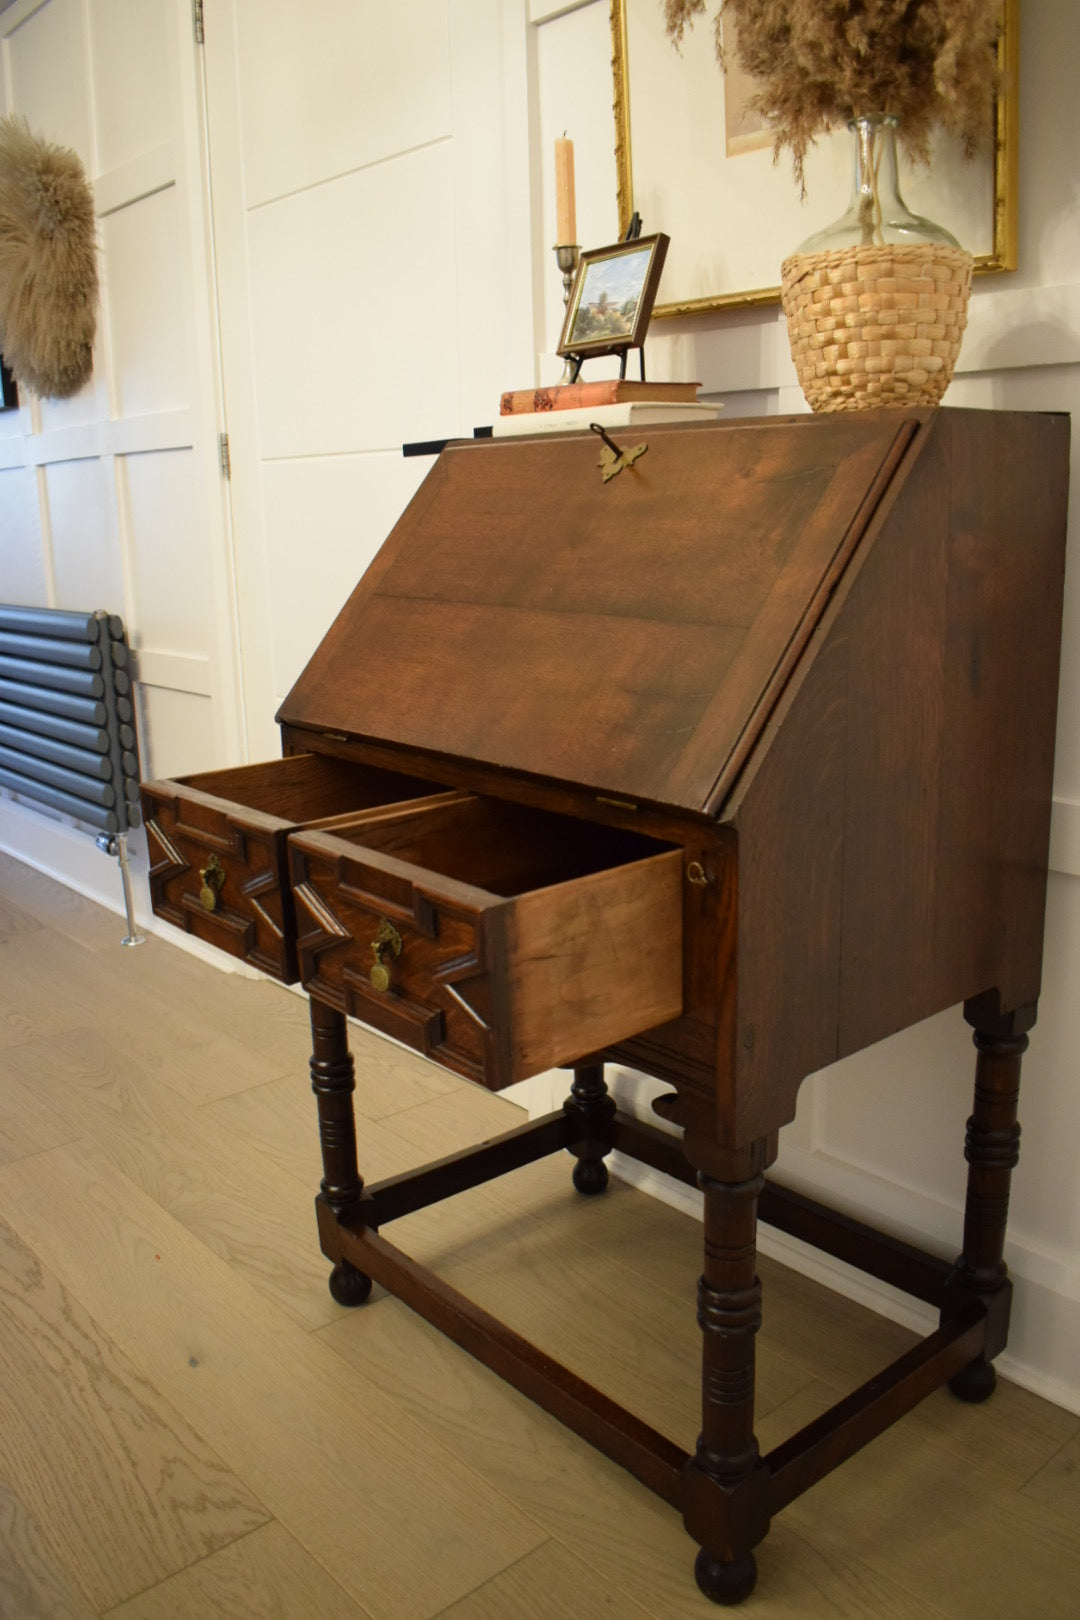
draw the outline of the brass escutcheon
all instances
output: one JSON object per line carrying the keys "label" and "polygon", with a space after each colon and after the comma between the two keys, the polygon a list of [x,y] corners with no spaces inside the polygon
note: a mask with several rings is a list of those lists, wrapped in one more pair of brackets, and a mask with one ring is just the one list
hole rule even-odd
{"label": "brass escutcheon", "polygon": [[219,893],[224,884],[226,874],[218,857],[215,853],[210,858],[205,867],[201,868],[199,873],[202,883],[199,899],[204,909],[212,913],[217,907]]}
{"label": "brass escutcheon", "polygon": [[695,886],[706,886],[710,880],[700,861],[693,861],[688,864],[686,873],[688,881]]}
{"label": "brass escutcheon", "polygon": [[370,982],[377,991],[384,992],[389,989],[391,981],[391,963],[401,955],[403,947],[400,935],[388,920],[382,919],[372,946],[375,961],[370,973]]}
{"label": "brass escutcheon", "polygon": [[648,449],[647,443],[643,442],[629,449],[623,450],[614,442],[599,423],[590,423],[589,428],[601,438],[603,442],[597,465],[602,474],[602,481],[606,484],[626,467],[631,467]]}

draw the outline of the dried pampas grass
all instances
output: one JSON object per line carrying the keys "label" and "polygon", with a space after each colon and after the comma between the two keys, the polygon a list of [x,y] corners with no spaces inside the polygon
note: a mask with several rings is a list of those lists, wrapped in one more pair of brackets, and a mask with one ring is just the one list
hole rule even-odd
{"label": "dried pampas grass", "polygon": [[[1002,15],[1002,0],[722,0],[714,21],[717,55],[723,64],[722,18],[729,13],[735,25],[737,59],[759,87],[753,105],[769,119],[775,136],[774,158],[785,146],[791,150],[796,180],[802,189],[805,154],[816,136],[859,117],[890,114],[898,119],[898,138],[915,160],[927,160],[931,130],[938,124],[959,138],[968,157],[992,136],[991,112],[997,77],[997,41]],[[667,31],[677,45],[697,17],[706,13],[706,0],[661,0]]]}
{"label": "dried pampas grass", "polygon": [[0,351],[16,378],[44,397],[66,397],[76,392],[91,375],[98,288],[93,197],[81,163],[75,153],[32,134],[24,118],[0,119]]}

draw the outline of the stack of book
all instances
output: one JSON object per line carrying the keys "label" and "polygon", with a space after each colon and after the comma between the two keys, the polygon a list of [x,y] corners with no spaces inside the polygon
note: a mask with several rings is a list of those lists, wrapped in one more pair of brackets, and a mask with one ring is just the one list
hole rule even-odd
{"label": "stack of book", "polygon": [[501,397],[500,414],[491,428],[494,437],[587,429],[594,422],[606,428],[638,424],[715,419],[722,407],[697,401],[699,382],[653,382],[623,379],[609,379],[505,392]]}

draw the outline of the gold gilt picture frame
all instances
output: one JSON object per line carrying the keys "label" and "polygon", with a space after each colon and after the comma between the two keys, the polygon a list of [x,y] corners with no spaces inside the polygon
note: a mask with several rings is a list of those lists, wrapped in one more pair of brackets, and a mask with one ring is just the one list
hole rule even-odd
{"label": "gold gilt picture frame", "polygon": [[[747,109],[747,85],[722,73],[715,57],[711,18],[702,16],[677,51],[666,35],[661,0],[610,0],[619,230],[624,233],[636,210],[648,231],[663,231],[672,238],[664,275],[665,302],[653,308],[654,319],[778,302],[781,261],[805,238],[844,212],[850,191],[850,135],[843,129],[818,140],[806,158],[806,200],[801,202],[786,153],[774,165],[770,133]],[[966,162],[955,140],[940,135],[927,167],[902,164],[901,182],[905,200],[913,210],[945,225],[974,255],[976,273],[994,273],[1017,268],[1019,0],[1002,0],[1004,24],[999,45],[1000,88],[996,102],[994,147]]]}

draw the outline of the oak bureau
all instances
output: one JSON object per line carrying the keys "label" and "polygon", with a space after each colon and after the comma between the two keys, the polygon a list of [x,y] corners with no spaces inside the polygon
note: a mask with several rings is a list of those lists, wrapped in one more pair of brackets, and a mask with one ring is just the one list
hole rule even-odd
{"label": "oak bureau", "polygon": [[[1039,997],[1063,578],[1069,429],[1062,415],[900,410],[646,428],[647,454],[605,479],[590,432],[448,444],[281,707],[282,760],[143,785],[157,914],[311,995],[312,1065],[325,1171],[316,1211],[335,1299],[358,1305],[377,1281],[642,1480],[684,1516],[703,1593],[727,1604],[749,1595],[771,1516],[945,1381],[967,1401],[989,1396],[1009,1323],[1010,1285],[1002,1258],[1021,1060]],[[695,1306],[702,1333],[702,1432],[688,1447],[659,1434],[411,1260],[385,1236],[393,1219],[558,1150],[570,1150],[580,1193],[602,1192],[613,1147],[704,1191],[704,1263]],[[946,1262],[764,1180],[804,1076],[957,1003],[975,1032],[975,1102],[967,1133],[968,1192],[960,1258]],[[757,1216],[940,1308],[940,1328],[838,1406],[763,1457],[754,1438],[754,1342],[762,1311],[754,1242]],[[378,1185],[364,1186],[357,1163],[347,1018],[356,1018],[493,1090],[558,1065],[574,1070],[566,1107],[495,1140]],[[655,1108],[681,1135],[619,1112],[603,1081],[608,1058],[668,1083]]]}

